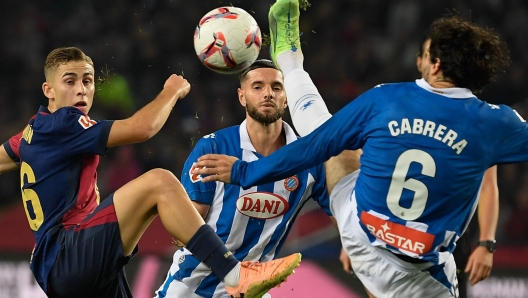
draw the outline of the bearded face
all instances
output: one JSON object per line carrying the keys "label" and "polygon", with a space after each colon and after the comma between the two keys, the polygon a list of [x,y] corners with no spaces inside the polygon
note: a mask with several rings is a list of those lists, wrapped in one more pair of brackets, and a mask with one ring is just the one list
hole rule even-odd
{"label": "bearded face", "polygon": [[265,125],[271,124],[280,119],[284,114],[287,106],[286,95],[283,84],[283,75],[279,70],[271,68],[258,68],[247,73],[246,77],[238,91],[239,99],[242,105],[245,106],[248,116],[256,121]]}
{"label": "bearded face", "polygon": [[264,106],[266,107],[259,112],[259,107],[252,104],[251,101],[246,101],[246,110],[249,116],[255,120],[265,125],[273,123],[280,119],[284,115],[285,110],[284,106],[279,106],[271,101],[266,101],[259,106]]}

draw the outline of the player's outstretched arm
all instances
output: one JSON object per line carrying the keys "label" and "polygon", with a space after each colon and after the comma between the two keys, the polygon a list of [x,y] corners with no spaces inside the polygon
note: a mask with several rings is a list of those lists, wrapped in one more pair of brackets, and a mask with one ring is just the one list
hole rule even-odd
{"label": "player's outstretched arm", "polygon": [[[252,186],[276,181],[290,176],[326,161],[331,157],[339,154],[344,150],[358,150],[365,144],[361,134],[365,125],[370,121],[371,115],[376,113],[381,105],[379,101],[371,99],[386,95],[387,89],[375,87],[351,102],[318,128],[306,136],[282,147],[270,155],[251,162],[235,161],[229,165],[227,171],[217,171],[208,167],[220,165],[214,160],[209,164],[205,163],[205,155],[199,159],[197,165],[198,169],[192,174],[219,175],[226,175],[219,177],[211,177],[204,181],[219,181],[239,185],[246,189]],[[230,172],[230,177],[226,174]]]}
{"label": "player's outstretched arm", "polygon": [[[499,209],[499,201],[497,181],[497,166],[493,166],[486,171],[483,178],[482,187],[478,205],[478,218],[480,233],[480,240],[482,241],[495,239],[495,235],[497,226]],[[493,263],[493,253],[489,252],[487,248],[482,246],[478,246],[469,257],[465,271],[470,273],[468,281],[473,285],[487,278],[490,274]]]}
{"label": "player's outstretched arm", "polygon": [[166,81],[163,89],[157,97],[151,102],[138,111],[132,117],[122,120],[118,120],[113,123],[107,143],[107,147],[111,147],[121,145],[146,141],[157,134],[168,118],[172,109],[176,103],[178,99],[185,97],[190,90],[190,84],[181,76],[173,74]]}
{"label": "player's outstretched arm", "polygon": [[6,172],[19,168],[19,165],[14,162],[7,153],[3,145],[0,145],[0,174]]}

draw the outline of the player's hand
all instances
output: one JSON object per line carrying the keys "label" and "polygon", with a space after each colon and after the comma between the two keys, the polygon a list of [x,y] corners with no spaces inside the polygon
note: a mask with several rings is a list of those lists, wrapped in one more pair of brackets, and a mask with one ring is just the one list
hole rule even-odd
{"label": "player's hand", "polygon": [[492,268],[493,262],[493,253],[489,252],[486,248],[482,246],[478,246],[469,257],[465,271],[465,272],[470,274],[468,280],[472,286],[485,279],[489,276]]}
{"label": "player's hand", "polygon": [[343,269],[346,273],[351,274],[353,273],[352,270],[351,262],[349,257],[343,248],[342,247],[340,254],[339,259],[343,266]]}
{"label": "player's hand", "polygon": [[198,174],[202,175],[202,182],[220,181],[226,183],[230,183],[231,173],[234,163],[239,159],[233,156],[214,154],[208,154],[200,157],[197,162],[195,166],[195,170],[192,171],[192,174]]}
{"label": "player's hand", "polygon": [[179,99],[184,97],[189,93],[190,89],[190,85],[186,79],[179,75],[173,74],[166,80],[166,81],[164,85],[164,89],[168,89],[173,90],[175,94]]}

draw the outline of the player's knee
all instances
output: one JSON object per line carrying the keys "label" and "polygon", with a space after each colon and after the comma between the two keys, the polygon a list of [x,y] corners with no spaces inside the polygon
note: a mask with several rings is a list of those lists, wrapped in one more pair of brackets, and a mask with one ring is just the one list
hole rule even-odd
{"label": "player's knee", "polygon": [[170,171],[160,168],[149,170],[145,175],[148,180],[148,184],[147,182],[148,187],[152,192],[167,193],[172,193],[181,191],[183,188],[178,178]]}
{"label": "player's knee", "polygon": [[145,174],[145,178],[149,180],[149,185],[150,185],[154,188],[158,188],[168,184],[175,183],[179,183],[179,181],[176,177],[171,171],[164,169],[160,168],[156,168],[151,170],[146,173]]}

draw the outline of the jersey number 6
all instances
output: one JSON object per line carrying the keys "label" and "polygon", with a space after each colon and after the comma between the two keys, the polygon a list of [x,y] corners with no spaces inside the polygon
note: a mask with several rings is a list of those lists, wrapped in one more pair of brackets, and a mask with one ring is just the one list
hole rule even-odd
{"label": "jersey number 6", "polygon": [[[37,231],[43,222],[44,218],[43,210],[41,206],[40,200],[36,192],[32,189],[28,188],[24,188],[24,180],[27,179],[27,184],[35,183],[36,181],[35,175],[31,167],[27,163],[23,162],[21,166],[20,175],[21,173],[21,188],[24,208],[27,216],[30,227],[33,231]],[[30,204],[32,207],[33,214],[30,213],[28,208]]]}
{"label": "jersey number 6", "polygon": [[[422,169],[421,174],[434,178],[436,171],[436,165],[434,160],[431,155],[421,150],[411,149],[402,153],[397,160],[393,174],[387,197],[387,204],[390,211],[396,216],[404,220],[414,220],[420,217],[424,212],[428,196],[428,190],[426,185],[421,181],[411,178],[405,180],[412,162],[416,162],[422,164]],[[399,205],[404,188],[413,191],[414,195],[412,203],[408,209]]]}

